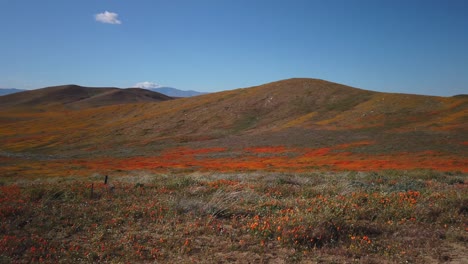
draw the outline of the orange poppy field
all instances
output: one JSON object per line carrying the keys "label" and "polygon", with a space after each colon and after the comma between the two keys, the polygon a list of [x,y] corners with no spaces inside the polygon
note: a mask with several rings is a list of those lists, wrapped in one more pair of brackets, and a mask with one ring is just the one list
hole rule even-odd
{"label": "orange poppy field", "polygon": [[[13,263],[34,262],[44,263],[67,262],[171,262],[187,263],[224,262],[288,263],[293,262],[361,262],[365,263],[390,262],[438,263],[445,261],[461,261],[467,258],[464,248],[468,240],[468,183],[466,179],[467,164],[465,159],[434,151],[388,155],[375,155],[352,152],[352,148],[374,144],[368,140],[324,148],[290,148],[282,146],[261,146],[231,150],[225,147],[201,148],[178,147],[162,151],[159,155],[138,157],[79,159],[42,159],[13,156],[1,158],[2,170],[7,177],[3,178],[0,186],[1,250],[0,261]],[[110,181],[104,184],[105,175]]]}

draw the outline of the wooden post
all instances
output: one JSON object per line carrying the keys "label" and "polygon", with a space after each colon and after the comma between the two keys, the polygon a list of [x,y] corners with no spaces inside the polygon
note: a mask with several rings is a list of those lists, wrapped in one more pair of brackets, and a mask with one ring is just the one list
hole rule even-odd
{"label": "wooden post", "polygon": [[105,176],[104,184],[107,185],[108,179],[108,175]]}
{"label": "wooden post", "polygon": [[91,189],[90,193],[91,199],[93,199],[94,193],[94,185],[92,182],[91,187]]}

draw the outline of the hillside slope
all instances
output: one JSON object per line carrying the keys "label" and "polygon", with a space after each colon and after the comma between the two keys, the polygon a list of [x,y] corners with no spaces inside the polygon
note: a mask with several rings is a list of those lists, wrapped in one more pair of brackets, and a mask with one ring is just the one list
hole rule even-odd
{"label": "hillside slope", "polygon": [[[96,108],[73,109],[59,112],[49,111],[32,115],[5,111],[0,116],[9,125],[0,128],[1,141],[0,150],[16,152],[34,152],[73,155],[121,155],[125,156],[142,155],[151,155],[169,147],[179,146],[206,147],[225,147],[232,149],[253,146],[282,146],[315,148],[366,140],[374,143],[356,147],[355,151],[370,153],[389,153],[437,150],[466,156],[468,101],[465,97],[442,97],[372,92],[317,79],[290,79],[258,86],[156,103],[146,103],[122,104]],[[81,103],[89,103],[93,99],[80,98]],[[51,104],[62,97],[59,92]],[[92,97],[105,96],[102,92]],[[77,98],[83,96],[77,92]]]}

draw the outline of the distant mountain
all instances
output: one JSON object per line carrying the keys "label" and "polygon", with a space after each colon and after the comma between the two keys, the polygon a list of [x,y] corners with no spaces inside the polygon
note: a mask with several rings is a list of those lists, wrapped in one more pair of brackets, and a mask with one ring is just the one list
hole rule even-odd
{"label": "distant mountain", "polygon": [[123,89],[112,87],[84,87],[76,85],[62,85],[33,90],[11,94],[0,97],[0,108],[6,107],[23,108],[35,108],[64,107],[76,109],[129,103],[148,102],[156,102],[170,100],[173,98],[160,93],[138,88],[133,88]]}
{"label": "distant mountain", "polygon": [[172,97],[191,97],[201,95],[206,93],[199,92],[191,90],[185,91],[170,87],[160,87],[156,88],[148,88],[148,90],[161,93]]}
{"label": "distant mountain", "polygon": [[0,88],[0,96],[11,94],[19,92],[25,91],[27,90],[12,88]]}

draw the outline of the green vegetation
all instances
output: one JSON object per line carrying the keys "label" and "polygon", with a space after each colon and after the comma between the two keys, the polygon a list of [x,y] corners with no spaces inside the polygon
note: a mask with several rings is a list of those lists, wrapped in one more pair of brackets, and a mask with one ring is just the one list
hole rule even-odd
{"label": "green vegetation", "polygon": [[355,95],[351,95],[340,100],[339,101],[328,104],[325,108],[325,110],[330,111],[335,111],[342,112],[347,111],[371,98],[372,95],[369,93],[360,93]]}
{"label": "green vegetation", "polygon": [[256,124],[258,120],[258,117],[255,115],[251,114],[247,114],[235,122],[232,129],[233,133],[238,133],[248,129],[253,128]]}

